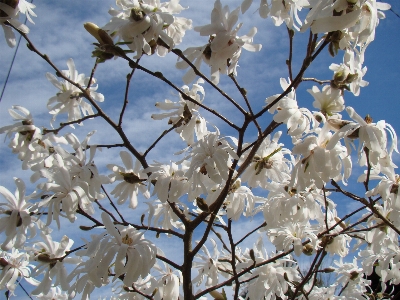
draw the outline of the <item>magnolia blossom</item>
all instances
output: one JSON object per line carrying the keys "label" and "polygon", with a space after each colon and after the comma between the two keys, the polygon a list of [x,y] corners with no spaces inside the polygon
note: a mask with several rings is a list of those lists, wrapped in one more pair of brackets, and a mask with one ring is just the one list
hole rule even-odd
{"label": "magnolia blossom", "polygon": [[191,163],[189,168],[185,174],[188,178],[193,178],[193,182],[192,187],[199,185],[203,188],[205,195],[207,190],[202,181],[202,176],[207,175],[214,183],[220,183],[224,180],[227,180],[229,172],[229,165],[232,159],[240,159],[225,139],[219,137],[219,133],[218,129],[215,133],[210,133],[201,140],[194,144],[188,158],[191,157]]}
{"label": "magnolia blossom", "polygon": [[213,249],[213,254],[212,256],[206,246],[202,246],[202,251],[205,255],[201,254],[196,255],[196,259],[200,259],[193,262],[193,267],[198,270],[198,274],[194,279],[193,277],[192,283],[199,285],[205,280],[205,286],[209,287],[217,284],[219,275],[225,276],[231,272],[231,267],[229,263],[225,262],[219,262],[218,257],[219,259],[220,253],[218,250],[216,242],[211,238],[210,241],[212,245]]}
{"label": "magnolia blossom", "polygon": [[344,110],[345,106],[344,105],[344,100],[341,94],[340,90],[333,89],[329,86],[324,86],[321,92],[317,86],[313,86],[312,89],[307,90],[314,98],[313,106],[318,109],[319,109],[322,114],[330,116],[339,113]]}
{"label": "magnolia blossom", "polygon": [[27,253],[18,251],[17,249],[12,249],[11,252],[0,251],[0,264],[2,268],[0,275],[0,290],[6,289],[10,291],[13,296],[14,292],[17,286],[16,282],[19,277],[23,278],[29,283],[33,285],[40,284],[37,280],[31,277],[31,268],[32,266],[29,262],[29,256]]}
{"label": "magnolia blossom", "polygon": [[[273,299],[277,296],[283,299],[288,299],[285,295],[289,288],[289,287],[293,288],[292,282],[300,279],[297,273],[296,264],[289,256],[284,257],[268,264],[259,267],[252,271],[250,275],[251,280],[247,283],[248,298],[257,300],[266,299],[268,300]],[[246,249],[244,256],[240,259],[244,262],[238,264],[237,268],[240,270],[252,265],[255,263],[260,263],[269,259],[260,237],[251,249],[252,250]]]}
{"label": "magnolia blossom", "polygon": [[317,237],[313,231],[314,231],[309,224],[305,223],[290,223],[278,228],[268,230],[268,234],[271,241],[276,247],[278,251],[286,251],[293,247],[296,255],[299,256],[303,253],[303,247],[302,243],[307,239],[311,241],[311,244],[315,246],[317,239]]}
{"label": "magnolia blossom", "polygon": [[[182,139],[187,142],[188,146],[194,144],[194,132],[198,141],[201,139],[207,134],[206,120],[199,114],[199,105],[186,99],[179,93],[180,98],[179,102],[173,102],[170,100],[166,99],[164,103],[156,102],[155,106],[159,109],[164,110],[171,110],[173,111],[159,114],[153,114],[151,117],[156,120],[162,119],[170,117],[168,123],[172,125],[176,128],[175,131],[179,133]],[[182,89],[184,93],[196,101],[201,104],[204,100],[205,94],[204,88],[199,84],[204,83],[204,79],[198,79],[197,83],[193,85],[192,89],[185,85]]]}
{"label": "magnolia blossom", "polygon": [[[243,173],[242,178],[243,181],[247,181],[250,187],[254,187],[259,186],[265,188],[267,185],[267,180],[269,179],[276,182],[283,182],[290,178],[291,162],[284,156],[290,154],[289,150],[283,147],[283,143],[277,143],[282,133],[283,132],[277,131],[272,138],[269,136],[264,139],[253,158],[250,164]],[[240,166],[246,161],[249,151],[240,158]]]}
{"label": "magnolia blossom", "polygon": [[42,198],[39,204],[39,207],[47,207],[49,212],[47,218],[47,225],[50,225],[52,219],[56,221],[59,228],[60,226],[59,215],[68,218],[70,222],[74,222],[76,218],[76,210],[81,209],[90,215],[94,213],[94,209],[92,205],[92,201],[88,198],[87,193],[88,188],[86,183],[72,177],[69,170],[64,164],[61,158],[57,154],[58,160],[57,168],[50,170],[42,169],[41,174],[43,177],[48,179],[48,182],[38,184],[38,187],[41,191],[33,196],[37,198]]}
{"label": "magnolia blossom", "polygon": [[[16,44],[15,34],[9,24],[10,24],[16,28],[20,31],[25,34],[29,34],[29,28],[18,20],[19,12],[22,11],[23,13],[27,12],[27,18],[33,23],[31,17],[30,19],[29,13],[36,16],[31,9],[24,11],[24,7],[29,7],[24,4],[29,4],[24,1],[13,1],[10,5],[0,2],[0,23],[3,29],[7,43],[9,47],[14,47]],[[35,6],[31,4],[29,8],[34,8]],[[21,2],[21,4],[18,3]]]}
{"label": "magnolia blossom", "polygon": [[110,9],[109,12],[113,19],[102,28],[105,30],[117,36],[125,42],[132,51],[136,52],[135,58],[141,57],[143,53],[150,55],[157,51],[157,55],[164,56],[172,48],[181,42],[186,30],[191,29],[191,20],[181,17],[174,17],[173,14],[179,14],[184,8],[179,4],[179,0],[161,3],[158,1],[147,0],[143,1],[134,0],[116,1],[120,10]]}
{"label": "magnolia blossom", "polygon": [[114,280],[124,274],[123,284],[129,286],[140,277],[145,278],[149,273],[155,262],[157,251],[155,245],[144,238],[143,233],[138,231],[131,226],[123,226],[117,225],[117,227],[112,223],[111,219],[107,214],[103,212],[101,216],[108,234],[101,234],[94,238],[87,248],[83,255],[88,256],[91,263],[90,270],[87,270],[89,277],[96,286],[101,283],[101,278],[108,278],[108,268],[112,266],[115,274]]}
{"label": "magnolia blossom", "polygon": [[135,166],[133,166],[133,161],[131,155],[126,151],[121,151],[120,156],[123,162],[125,167],[121,167],[116,165],[111,164],[107,165],[108,169],[115,173],[109,175],[111,182],[118,181],[122,181],[116,185],[111,194],[118,198],[118,204],[122,204],[129,198],[130,208],[136,208],[138,203],[137,198],[139,191],[147,198],[151,196],[143,182],[147,179],[147,175],[142,171],[140,170],[141,166],[139,161],[136,161]]}
{"label": "magnolia blossom", "polygon": [[30,250],[33,259],[39,263],[32,271],[32,276],[38,276],[39,274],[43,274],[41,282],[32,293],[35,294],[49,294],[53,280],[55,285],[60,286],[62,290],[67,291],[69,288],[69,280],[67,277],[67,272],[65,267],[65,263],[68,263],[76,265],[80,262],[80,258],[70,257],[66,257],[74,241],[65,236],[63,236],[60,242],[54,242],[50,235],[42,235],[43,242],[38,242],[34,244],[34,247]]}
{"label": "magnolia blossom", "polygon": [[[253,44],[253,38],[258,30],[254,26],[248,34],[238,37],[237,34],[243,23],[239,23],[234,29],[233,27],[238,19],[240,7],[231,12],[228,6],[222,7],[220,0],[216,0],[211,15],[211,24],[195,27],[195,30],[199,32],[201,36],[210,36],[209,43],[203,46],[189,48],[182,53],[199,69],[202,61],[205,61],[211,68],[211,80],[218,85],[220,73],[225,74],[237,74],[236,70],[241,52],[241,48],[254,52],[261,50],[261,44]],[[193,69],[189,69],[183,78],[186,84],[194,80],[195,74]],[[179,61],[176,65],[178,69],[188,68],[188,64],[184,61]]]}
{"label": "magnolia blossom", "polygon": [[[308,132],[310,130],[310,126],[314,119],[311,113],[308,109],[304,108],[298,108],[295,92],[296,91],[292,88],[286,96],[281,99],[268,110],[272,115],[276,110],[277,114],[273,118],[275,122],[280,123],[285,123],[287,126],[289,134],[294,137],[301,135]],[[281,78],[280,83],[283,90],[287,90],[290,86],[290,82],[283,78]],[[280,96],[279,94],[266,98],[265,102],[269,105],[274,101]]]}
{"label": "magnolia blossom", "polygon": [[79,74],[75,67],[74,61],[71,57],[67,62],[68,70],[62,70],[62,74],[70,80],[59,81],[52,73],[46,73],[46,77],[54,86],[60,90],[60,91],[57,95],[50,98],[48,102],[47,106],[53,116],[52,122],[54,122],[58,114],[64,113],[68,114],[67,122],[70,122],[78,120],[85,116],[94,114],[91,104],[87,103],[83,98],[82,92],[80,88],[86,88],[93,100],[100,102],[104,102],[104,96],[96,91],[98,87],[95,85],[96,81],[93,77],[89,83],[90,77],[85,77],[84,73]]}

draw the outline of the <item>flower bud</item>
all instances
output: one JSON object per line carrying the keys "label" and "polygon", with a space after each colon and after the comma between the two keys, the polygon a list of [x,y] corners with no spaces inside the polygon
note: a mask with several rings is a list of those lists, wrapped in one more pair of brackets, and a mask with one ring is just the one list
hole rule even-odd
{"label": "flower bud", "polygon": [[306,256],[311,256],[313,254],[313,250],[314,250],[312,245],[308,244],[304,245],[302,250],[303,254],[308,255]]}
{"label": "flower bud", "polygon": [[90,22],[88,22],[84,24],[84,28],[94,37],[95,37],[100,44],[100,45],[109,44],[107,45],[112,45],[114,44],[112,39],[108,34],[107,32],[100,28],[95,24]]}
{"label": "flower bud", "polygon": [[223,296],[224,295],[215,290],[211,291],[208,293],[216,300],[223,300],[227,299]]}

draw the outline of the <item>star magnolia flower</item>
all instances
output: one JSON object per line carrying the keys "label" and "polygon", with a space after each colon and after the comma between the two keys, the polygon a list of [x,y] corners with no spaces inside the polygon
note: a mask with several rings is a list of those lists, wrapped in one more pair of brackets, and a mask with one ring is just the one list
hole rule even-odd
{"label": "star magnolia flower", "polygon": [[202,246],[202,252],[206,255],[198,254],[194,257],[201,260],[199,261],[193,261],[193,268],[198,269],[198,274],[194,279],[193,277],[192,283],[198,286],[206,279],[205,286],[208,287],[216,285],[218,282],[218,274],[226,276],[227,272],[230,272],[231,268],[230,264],[226,262],[219,262],[218,260],[220,253],[218,250],[216,242],[211,238],[210,239],[213,249],[213,254],[212,256],[205,245]]}
{"label": "star magnolia flower", "polygon": [[54,279],[60,286],[66,292],[69,288],[69,281],[67,278],[67,272],[65,267],[65,263],[68,263],[76,265],[80,262],[80,258],[70,257],[65,257],[67,252],[70,250],[74,242],[73,240],[64,235],[60,242],[54,242],[50,235],[46,235],[42,234],[41,236],[44,242],[36,242],[31,250],[30,249],[33,260],[37,261],[38,265],[32,270],[32,276],[34,277],[42,275],[40,283],[32,293],[36,295],[40,293],[45,294],[49,293]]}
{"label": "star magnolia flower", "polygon": [[[284,182],[290,178],[291,162],[283,156],[291,153],[289,150],[283,147],[283,143],[277,143],[282,133],[283,132],[279,131],[274,134],[273,139],[269,136],[265,138],[254,156],[252,161],[242,175],[242,180],[248,182],[249,187],[255,187],[259,186],[265,188],[268,179],[277,182]],[[240,162],[240,166],[246,160],[248,155],[246,155],[241,157]],[[247,154],[251,151],[248,149]]]}
{"label": "star magnolia flower", "polygon": [[[52,121],[53,123],[57,116],[62,113],[68,113],[68,118],[67,122],[70,122],[78,120],[85,116],[94,114],[91,104],[86,102],[81,95],[81,90],[70,82],[66,80],[59,81],[53,74],[47,72],[46,76],[49,81],[61,91],[57,95],[50,98],[48,102],[47,106],[53,116]],[[89,83],[90,77],[85,77],[84,73],[79,75],[72,58],[67,61],[68,70],[63,70],[62,74],[76,84],[81,86],[83,88],[87,87]],[[98,87],[95,83],[96,81],[93,77],[88,91],[90,95],[95,101],[102,102],[104,101],[104,96],[96,91]]]}
{"label": "star magnolia flower", "polygon": [[318,131],[318,136],[310,135],[305,138],[293,147],[292,154],[302,154],[302,159],[298,161],[294,168],[290,185],[299,189],[302,190],[308,187],[313,183],[319,188],[323,187],[324,183],[331,179],[339,180],[340,179],[344,180],[348,179],[351,173],[351,161],[346,148],[339,143],[329,148],[327,146],[330,141],[332,135],[329,130],[330,128],[326,122],[323,128]]}
{"label": "star magnolia flower", "polygon": [[[12,25],[23,33],[28,34],[30,29],[25,25],[18,21],[19,11],[23,10],[24,6],[19,7],[18,2],[20,1],[10,1],[12,5],[8,5],[4,3],[0,2],[0,23],[3,29],[7,43],[9,47],[15,47],[16,43],[15,35],[11,28],[8,24]],[[28,12],[26,17],[31,21],[30,17]],[[23,0],[23,4],[25,1]]]}
{"label": "star magnolia flower", "polygon": [[330,116],[334,114],[338,113],[344,110],[345,106],[344,105],[344,100],[341,94],[341,91],[337,89],[332,89],[329,85],[325,85],[321,92],[317,86],[313,86],[312,89],[306,90],[314,97],[315,101],[313,102],[313,106],[318,109],[319,109],[322,114]]}
{"label": "star magnolia flower", "polygon": [[17,153],[19,159],[23,161],[23,169],[27,169],[28,162],[38,158],[44,152],[48,153],[48,150],[44,150],[45,146],[43,142],[43,137],[39,128],[34,125],[33,118],[28,109],[18,105],[16,105],[9,109],[9,114],[11,115],[16,123],[6,126],[0,128],[0,134],[6,133],[6,137],[10,137],[12,133],[16,133],[14,137],[10,142],[9,146],[12,150],[13,153]]}
{"label": "star magnolia flower", "polygon": [[[158,120],[170,117],[168,124],[172,125],[176,128],[175,131],[179,133],[181,137],[190,147],[194,142],[194,132],[196,135],[197,140],[202,139],[207,133],[206,120],[198,113],[199,105],[183,98],[181,94],[179,94],[180,99],[179,102],[173,102],[167,99],[162,103],[158,102],[154,105],[159,109],[164,110],[171,110],[173,111],[159,114],[154,114],[150,117],[153,119]],[[204,89],[199,83],[204,83],[204,79],[199,79],[196,84],[195,83],[190,91],[187,85],[182,87],[183,92],[199,103],[203,102],[205,94]]]}
{"label": "star magnolia flower", "polygon": [[6,289],[10,291],[12,295],[14,295],[14,291],[17,286],[16,282],[19,277],[23,278],[29,283],[33,285],[39,284],[39,282],[31,277],[30,269],[32,266],[29,262],[29,254],[22,252],[20,252],[16,249],[12,249],[11,253],[0,251],[0,264],[2,268],[0,276],[0,290]]}
{"label": "star magnolia flower", "polygon": [[314,249],[317,241],[317,236],[312,232],[315,231],[311,229],[310,224],[289,223],[284,226],[268,230],[268,235],[271,241],[276,247],[278,251],[288,251],[293,247],[296,255],[299,256],[302,254],[303,248],[302,242],[308,239],[311,241],[311,245],[312,245]]}
{"label": "star magnolia flower", "polygon": [[25,196],[25,190],[26,190],[24,182],[18,178],[13,178],[17,187],[14,197],[4,186],[0,186],[0,194],[6,199],[8,203],[0,203],[0,214],[3,215],[0,219],[0,233],[4,233],[6,238],[0,247],[4,250],[8,250],[12,248],[19,249],[25,242],[28,229],[31,231],[31,237],[37,234],[34,225],[34,221],[30,214],[33,207],[33,205],[26,201],[30,198]]}
{"label": "star magnolia flower", "polygon": [[188,179],[193,177],[193,187],[200,185],[204,190],[207,195],[207,190],[202,181],[201,176],[206,174],[214,183],[220,183],[228,178],[229,170],[231,159],[240,159],[225,139],[219,137],[219,133],[218,129],[215,133],[210,133],[204,138],[193,145],[191,153],[188,157],[191,157],[191,163],[189,168],[185,175]]}
{"label": "star magnolia flower", "polygon": [[115,226],[109,216],[103,212],[102,217],[103,222],[107,231],[107,235],[101,234],[90,243],[85,254],[91,262],[91,269],[87,270],[91,279],[94,283],[99,282],[100,279],[108,277],[109,268],[112,266],[115,274],[114,280],[123,274],[123,283],[127,286],[131,286],[139,277],[144,278],[148,275],[151,269],[155,265],[157,251],[156,246],[144,238],[143,234],[131,226]]}
{"label": "star magnolia flower", "polygon": [[[58,166],[52,170],[41,169],[41,174],[43,177],[48,179],[48,182],[40,183],[37,187],[43,191],[37,193],[35,197],[40,198],[45,195],[44,199],[39,202],[39,207],[48,207],[47,225],[50,224],[53,218],[56,222],[59,229],[60,227],[59,216],[64,216],[68,218],[70,222],[74,222],[76,218],[76,211],[80,208],[88,214],[91,215],[94,213],[94,209],[92,205],[92,201],[88,198],[87,193],[88,188],[86,183],[75,178],[72,178],[70,172],[66,166],[64,166],[62,159],[58,158]],[[59,157],[58,153],[56,156]]]}
{"label": "star magnolia flower", "polygon": [[[275,122],[279,123],[283,123],[287,124],[288,132],[291,136],[296,137],[308,132],[310,130],[310,126],[314,119],[311,113],[308,109],[302,108],[298,108],[296,97],[294,88],[290,92],[269,109],[269,111],[272,115],[276,110],[277,114],[273,118]],[[290,82],[283,78],[281,78],[280,83],[283,90],[286,90],[290,86]],[[278,94],[267,98],[265,101],[267,104],[271,103],[281,95]]]}
{"label": "star magnolia flower", "polygon": [[188,185],[187,179],[184,175],[184,170],[179,170],[178,165],[172,162],[171,165],[166,165],[157,162],[144,170],[144,172],[148,173],[152,173],[149,178],[148,181],[152,182],[153,180],[156,181],[154,186],[154,190],[152,195],[157,195],[161,202],[167,202],[165,201],[173,202],[178,202],[180,197],[187,193]]}
{"label": "star magnolia flower", "polygon": [[[164,56],[172,48],[181,42],[186,30],[191,28],[191,20],[181,17],[177,18],[172,15],[179,13],[183,10],[182,6],[178,4],[180,0],[161,3],[158,1],[146,0],[142,1],[134,0],[127,0],[125,1],[117,1],[117,5],[121,10],[110,9],[109,13],[113,16],[109,23],[104,26],[103,29],[114,34],[124,41],[130,49],[136,53],[135,58],[140,58],[143,53],[150,55],[157,51],[157,55]],[[159,46],[160,39],[162,41]]]}
{"label": "star magnolia flower", "polygon": [[[197,27],[194,29],[199,32],[201,36],[210,36],[209,44],[199,47],[189,48],[182,53],[192,62],[195,61],[194,64],[200,70],[201,61],[205,61],[211,68],[211,80],[218,85],[220,73],[225,74],[237,74],[236,70],[241,52],[241,48],[254,52],[261,50],[261,44],[253,44],[253,38],[257,31],[256,27],[251,28],[247,35],[239,37],[236,35],[243,23],[238,24],[234,29],[233,27],[237,20],[239,15],[240,7],[231,12],[228,6],[222,7],[220,0],[216,0],[211,15],[211,24]],[[183,79],[186,84],[194,80],[195,76],[194,70],[192,68],[184,75]],[[181,61],[177,63],[177,69],[183,69],[188,67],[187,62]]]}
{"label": "star magnolia flower", "polygon": [[149,198],[150,194],[143,182],[147,180],[147,175],[140,169],[141,167],[140,163],[137,159],[134,167],[133,162],[131,155],[126,151],[121,151],[120,156],[126,168],[111,164],[106,165],[108,169],[115,173],[109,175],[111,182],[118,181],[122,181],[116,185],[111,194],[118,198],[118,204],[122,204],[129,199],[129,207],[135,209],[138,203],[137,198],[139,191],[147,198]]}
{"label": "star magnolia flower", "polygon": [[[283,258],[275,260],[275,261],[252,270],[251,276],[252,280],[248,281],[247,289],[248,291],[247,297],[250,299],[262,299],[271,300],[276,298],[277,296],[283,299],[287,299],[285,295],[289,288],[289,287],[294,288],[291,282],[300,280],[296,270],[296,262],[292,260],[289,256]],[[238,264],[237,267],[238,271],[253,265],[255,263],[260,263],[269,259],[260,237],[250,252],[247,248],[245,254],[241,259],[243,262]]]}

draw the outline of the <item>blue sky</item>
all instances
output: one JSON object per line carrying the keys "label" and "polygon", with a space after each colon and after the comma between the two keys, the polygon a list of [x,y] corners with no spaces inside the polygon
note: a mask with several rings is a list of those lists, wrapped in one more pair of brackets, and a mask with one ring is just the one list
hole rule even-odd
{"label": "blue sky", "polygon": [[[72,0],[37,2],[35,25],[28,23],[30,30],[29,37],[40,51],[47,54],[60,69],[66,69],[66,59],[73,58],[78,71],[89,76],[94,60],[91,56],[94,40],[83,28],[83,23],[90,21],[102,26],[109,20],[107,9],[115,3],[111,0],[96,1],[92,0],[84,1]],[[381,20],[376,33],[376,39],[367,49],[365,61],[368,71],[364,79],[369,81],[369,85],[361,90],[360,96],[352,97],[348,92],[345,96],[346,105],[352,105],[362,117],[369,113],[375,121],[384,119],[400,132],[399,106],[400,96],[399,72],[400,68],[399,50],[400,46],[400,19],[390,11],[386,11],[386,20]],[[262,20],[257,13],[258,1],[240,19],[244,24],[238,35],[246,34],[252,26],[257,26],[258,32],[253,42],[264,45],[259,53],[250,53],[243,50],[238,71],[238,82],[246,88],[254,111],[259,111],[264,104],[265,98],[280,92],[279,77],[288,77],[286,64],[288,40],[285,27],[275,28],[270,19]],[[26,48],[26,43],[22,40],[0,107],[0,127],[13,123],[7,111],[14,103],[24,106],[32,112],[36,125],[49,128],[50,117],[46,108],[46,103],[57,91],[45,77],[46,72],[55,73],[44,61]],[[124,124],[127,133],[139,150],[144,151],[167,127],[166,120],[154,121],[150,118],[151,114],[157,113],[154,103],[166,99],[176,101],[178,97],[171,87],[157,81],[143,73],[137,72],[132,80],[129,105]],[[99,85],[98,91],[105,95],[104,109],[112,115],[116,117],[123,100],[125,76],[131,70],[122,59],[116,59],[100,65],[95,75]],[[14,191],[13,176],[21,177],[29,183],[29,172],[22,172],[16,156],[10,153],[7,140],[2,137],[0,144],[0,184]],[[91,120],[81,127],[63,129],[62,133],[72,132],[82,139],[91,130],[98,130],[91,140],[92,143],[118,143],[119,141],[105,123],[98,120]],[[154,71],[160,71],[179,87],[183,85],[181,78],[186,71],[179,71],[174,68],[176,57],[170,54],[163,58],[155,57],[144,57],[140,63]],[[191,7],[181,15],[193,19],[194,26],[204,25],[210,23],[210,13],[213,6],[213,1],[201,2],[180,0],[182,5]],[[206,91],[205,104],[222,113],[235,123],[242,124],[233,106],[214,91],[208,85],[204,85]],[[173,132],[150,155],[149,161],[155,160],[166,162],[170,159],[175,159],[172,154],[186,146]],[[332,75],[328,68],[332,62],[341,63],[341,53],[333,59],[325,52],[312,65],[304,76],[322,79],[331,79]],[[2,87],[15,49],[8,48],[0,31],[0,86]],[[305,34],[295,33],[294,53],[301,53],[294,58],[294,71],[298,70],[303,59]],[[120,163],[119,150],[103,150],[96,159],[96,163],[104,166],[108,163]],[[301,85],[297,92],[298,105],[312,109],[313,98],[305,91],[313,85],[307,83]],[[197,32],[187,32],[183,45],[177,47],[183,50],[189,46],[198,46],[207,43],[207,37],[199,37]],[[244,105],[237,91],[226,77],[222,77],[219,86]],[[233,131],[211,115],[208,122],[217,125],[223,135],[234,135]],[[400,5],[398,1],[388,0],[395,12],[400,13]],[[273,118],[267,114],[259,120],[265,126]],[[238,6],[241,1],[229,1],[231,11]],[[163,239],[167,249],[174,247],[169,239]],[[239,231],[245,232],[248,228],[237,227],[238,236],[243,236]],[[57,118],[57,122],[65,121],[65,116],[61,115]],[[203,73],[209,76],[209,70],[203,66]],[[247,136],[248,140],[257,133],[253,131]],[[399,156],[395,156],[395,162],[400,163]],[[103,174],[109,174],[103,167]],[[228,1],[222,1],[224,6]]]}

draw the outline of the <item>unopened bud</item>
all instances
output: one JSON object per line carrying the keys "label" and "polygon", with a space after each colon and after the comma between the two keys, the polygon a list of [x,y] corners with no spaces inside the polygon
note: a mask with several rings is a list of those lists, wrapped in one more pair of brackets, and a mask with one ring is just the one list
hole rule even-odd
{"label": "unopened bud", "polygon": [[335,269],[333,268],[326,268],[322,270],[321,271],[321,272],[326,273],[331,273],[335,271]]}
{"label": "unopened bud", "polygon": [[254,251],[252,248],[249,252],[249,254],[251,258],[254,262],[256,261]]}
{"label": "unopened bud", "polygon": [[359,274],[357,271],[352,271],[350,274],[350,280],[354,280],[358,278]]}
{"label": "unopened bud", "polygon": [[80,228],[80,229],[84,231],[88,231],[94,228],[91,226],[86,226],[82,225],[78,227]]}
{"label": "unopened bud", "polygon": [[109,44],[107,45],[112,45],[114,44],[112,39],[108,34],[107,32],[100,28],[95,24],[90,22],[88,22],[84,24],[84,28],[94,37],[95,37],[100,44],[100,45]]}
{"label": "unopened bud", "polygon": [[204,199],[200,197],[196,197],[196,203],[199,208],[203,211],[209,211],[209,208],[207,204],[204,200]]}
{"label": "unopened bud", "polygon": [[336,217],[334,217],[335,220],[342,229],[346,229],[347,227],[341,220],[340,218]]}
{"label": "unopened bud", "polygon": [[342,82],[348,77],[349,73],[346,69],[338,71],[334,75],[334,79],[335,83],[340,83]]}
{"label": "unopened bud", "polygon": [[224,295],[215,290],[211,291],[208,293],[216,300],[225,300]]}
{"label": "unopened bud", "polygon": [[307,244],[305,245],[304,245],[302,250],[303,254],[308,255],[306,256],[311,256],[313,253],[314,249],[312,245],[308,244]]}

